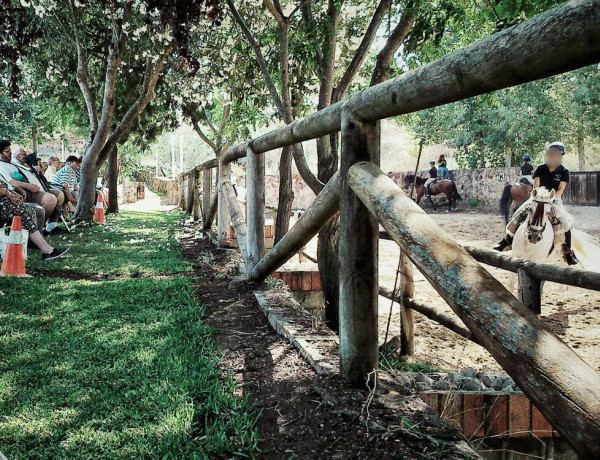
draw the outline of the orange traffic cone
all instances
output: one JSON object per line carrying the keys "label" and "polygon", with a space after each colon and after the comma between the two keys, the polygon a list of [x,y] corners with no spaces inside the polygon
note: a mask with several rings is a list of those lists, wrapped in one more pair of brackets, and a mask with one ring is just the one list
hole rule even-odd
{"label": "orange traffic cone", "polygon": [[22,236],[22,224],[20,216],[14,216],[9,237],[10,237],[5,252],[4,257],[0,271],[0,276],[10,276],[23,277],[28,276],[25,272],[25,261],[24,242]]}
{"label": "orange traffic cone", "polygon": [[105,218],[103,202],[102,194],[98,194],[98,197],[95,209],[94,220],[96,222],[99,224],[104,224],[106,223]]}

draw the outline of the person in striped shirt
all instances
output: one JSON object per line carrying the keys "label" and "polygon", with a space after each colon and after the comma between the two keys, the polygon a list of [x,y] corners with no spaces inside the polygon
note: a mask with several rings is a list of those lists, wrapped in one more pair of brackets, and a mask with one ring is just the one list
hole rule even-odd
{"label": "person in striped shirt", "polygon": [[66,164],[61,169],[57,171],[52,180],[51,185],[64,191],[66,199],[63,208],[63,212],[68,216],[69,206],[68,208],[69,203],[74,206],[77,204],[77,196],[76,187],[78,179],[76,171],[80,169],[81,162],[78,157],[71,155],[66,160]]}

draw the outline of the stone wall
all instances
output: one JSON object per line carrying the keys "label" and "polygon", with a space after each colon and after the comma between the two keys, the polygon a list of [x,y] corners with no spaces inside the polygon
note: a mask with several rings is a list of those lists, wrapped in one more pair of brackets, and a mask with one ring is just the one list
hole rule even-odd
{"label": "stone wall", "polygon": [[179,198],[178,182],[174,179],[162,177],[153,177],[151,180],[149,185],[152,191],[165,195],[167,198],[167,202],[164,204],[171,204],[175,205],[178,204]]}

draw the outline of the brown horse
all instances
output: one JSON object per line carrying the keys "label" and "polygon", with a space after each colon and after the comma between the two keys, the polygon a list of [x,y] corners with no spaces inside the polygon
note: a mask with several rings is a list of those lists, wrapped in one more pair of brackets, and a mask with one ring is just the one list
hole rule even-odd
{"label": "brown horse", "polygon": [[[443,180],[439,180],[430,186],[430,195],[429,197],[435,212],[437,208],[437,203],[430,197],[434,195],[445,194],[449,204],[448,211],[452,210],[457,211],[457,201],[462,199],[454,182],[450,180],[444,179]],[[426,179],[417,176],[416,181],[416,202],[418,205],[425,194],[425,185]],[[414,184],[415,177],[412,173],[404,177],[404,187],[408,188]]]}
{"label": "brown horse", "polygon": [[515,205],[512,213],[528,199],[533,188],[532,185],[521,182],[521,183],[514,185],[506,182],[500,202],[500,212],[504,217],[507,224],[510,219],[510,207],[514,200]]}

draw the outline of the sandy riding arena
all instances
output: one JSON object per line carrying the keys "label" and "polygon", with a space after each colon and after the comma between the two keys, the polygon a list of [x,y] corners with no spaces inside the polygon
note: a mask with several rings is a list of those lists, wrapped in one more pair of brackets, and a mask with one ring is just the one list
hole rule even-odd
{"label": "sandy riding arena", "polygon": [[[561,338],[595,369],[600,370],[600,333],[597,326],[600,321],[600,292],[546,283],[543,294],[542,317],[544,324]],[[449,371],[471,367],[477,370],[487,367],[501,369],[485,349],[461,337],[418,313],[415,313],[415,334],[416,360],[428,363],[441,370]],[[489,248],[502,237],[504,225],[501,217],[494,214],[470,213],[438,213],[430,215],[442,228],[461,243]],[[380,240],[380,284],[393,289],[399,253],[397,245],[393,241]],[[600,239],[600,208],[569,208],[575,219],[575,226],[598,240]],[[415,272],[415,296],[418,301],[441,307],[446,311],[452,311],[419,272]],[[379,309],[380,341],[383,342],[391,301],[380,296]],[[397,335],[399,331],[398,305],[394,303],[390,335]],[[485,266],[489,271],[504,284],[508,282],[508,272]]]}

